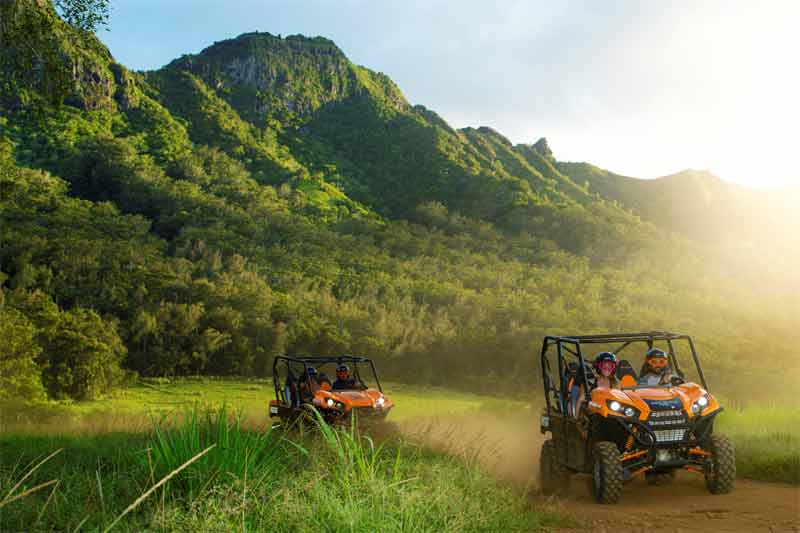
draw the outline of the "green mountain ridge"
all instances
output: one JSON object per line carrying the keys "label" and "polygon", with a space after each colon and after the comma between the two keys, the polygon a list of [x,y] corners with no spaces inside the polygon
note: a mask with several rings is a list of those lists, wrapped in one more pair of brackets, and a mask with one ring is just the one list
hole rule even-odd
{"label": "green mountain ridge", "polygon": [[688,170],[653,179],[642,179],[619,175],[586,163],[559,162],[556,167],[586,186],[588,190],[610,201],[614,201],[657,225],[703,243],[723,239],[736,239],[757,242],[767,241],[774,245],[783,246],[791,243],[779,236],[800,229],[794,207],[800,196],[788,186],[785,190],[766,190],[750,189],[728,182],[708,171]]}

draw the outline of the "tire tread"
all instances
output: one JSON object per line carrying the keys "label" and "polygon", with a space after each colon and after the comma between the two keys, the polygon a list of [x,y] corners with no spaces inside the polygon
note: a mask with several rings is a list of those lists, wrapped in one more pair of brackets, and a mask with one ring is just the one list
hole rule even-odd
{"label": "tire tread", "polygon": [[712,454],[711,459],[706,467],[706,485],[710,493],[717,495],[729,493],[733,488],[736,476],[736,472],[735,451],[733,445],[728,437],[723,435],[712,435],[709,440],[708,449]]}
{"label": "tire tread", "polygon": [[623,474],[623,469],[619,457],[619,449],[615,443],[607,441],[596,442],[594,449],[594,461],[600,461],[600,465],[603,475],[602,484],[598,493],[595,489],[595,497],[598,502],[608,504],[614,504],[618,502],[621,496],[624,481]]}

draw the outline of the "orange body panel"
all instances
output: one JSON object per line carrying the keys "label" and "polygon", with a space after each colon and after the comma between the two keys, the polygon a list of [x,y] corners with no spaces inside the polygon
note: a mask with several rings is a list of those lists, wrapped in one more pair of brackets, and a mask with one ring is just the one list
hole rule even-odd
{"label": "orange body panel", "polygon": [[[329,399],[342,404],[345,412],[349,412],[355,408],[371,408],[380,413],[388,412],[392,408],[394,404],[379,391],[375,389],[368,389],[364,390],[318,390],[316,393],[312,403],[317,406],[326,407]],[[378,404],[380,397],[384,399],[383,405]]]}
{"label": "orange body panel", "polygon": [[[591,400],[586,406],[588,412],[599,414],[604,417],[616,416],[625,417],[622,413],[613,411],[608,407],[607,402],[615,400],[624,406],[632,406],[639,411],[639,420],[646,421],[650,413],[649,405],[643,400],[668,400],[676,398],[680,400],[684,410],[690,419],[696,416],[691,409],[692,404],[702,396],[707,394],[705,390],[695,383],[685,383],[679,386],[663,388],[652,388],[644,387],[632,390],[623,390],[603,388],[595,388],[591,394]],[[708,395],[709,403],[699,414],[701,416],[712,412],[719,408],[719,403],[713,396]]]}

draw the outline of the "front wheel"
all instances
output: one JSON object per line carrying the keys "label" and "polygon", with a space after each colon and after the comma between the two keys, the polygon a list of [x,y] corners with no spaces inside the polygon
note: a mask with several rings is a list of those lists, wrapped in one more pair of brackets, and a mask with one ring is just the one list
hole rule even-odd
{"label": "front wheel", "polygon": [[593,490],[595,499],[600,503],[613,504],[618,502],[621,495],[623,484],[623,469],[620,458],[620,454],[616,444],[608,441],[603,441],[595,443],[593,451]]}
{"label": "front wheel", "polygon": [[729,493],[733,488],[735,480],[736,474],[735,451],[733,445],[727,436],[719,435],[712,435],[709,440],[706,449],[712,454],[707,460],[705,466],[705,475],[706,485],[710,493],[717,495]]}
{"label": "front wheel", "polygon": [[548,440],[543,443],[540,454],[539,481],[541,490],[546,494],[556,494],[563,493],[568,488],[569,482],[569,470],[562,466],[557,460],[555,445],[552,440]]}

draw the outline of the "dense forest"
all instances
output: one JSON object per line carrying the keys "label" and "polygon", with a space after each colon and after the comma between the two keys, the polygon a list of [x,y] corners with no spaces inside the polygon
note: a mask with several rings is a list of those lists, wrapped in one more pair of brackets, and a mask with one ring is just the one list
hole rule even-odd
{"label": "dense forest", "polygon": [[794,272],[800,258],[794,196],[740,190],[710,175],[690,174],[693,187],[673,177],[645,183],[581,163],[558,162],[545,139],[517,146],[489,127],[454,129],[433,111],[409,103],[389,77],[354,64],[329,39],[252,33],[223,41],[150,72],[131,72],[118,63],[94,34],[61,21],[48,2],[17,0],[0,3],[0,350],[0,398],[97,398],[136,376],[220,375],[265,376],[275,354],[361,354],[374,357],[392,379],[484,389],[502,382],[511,391],[527,390],[538,380],[536,348],[543,334],[665,329],[692,333],[698,341],[711,383],[733,397],[744,384],[770,379],[768,394],[793,381],[800,366],[787,341],[799,326],[800,282]]}

